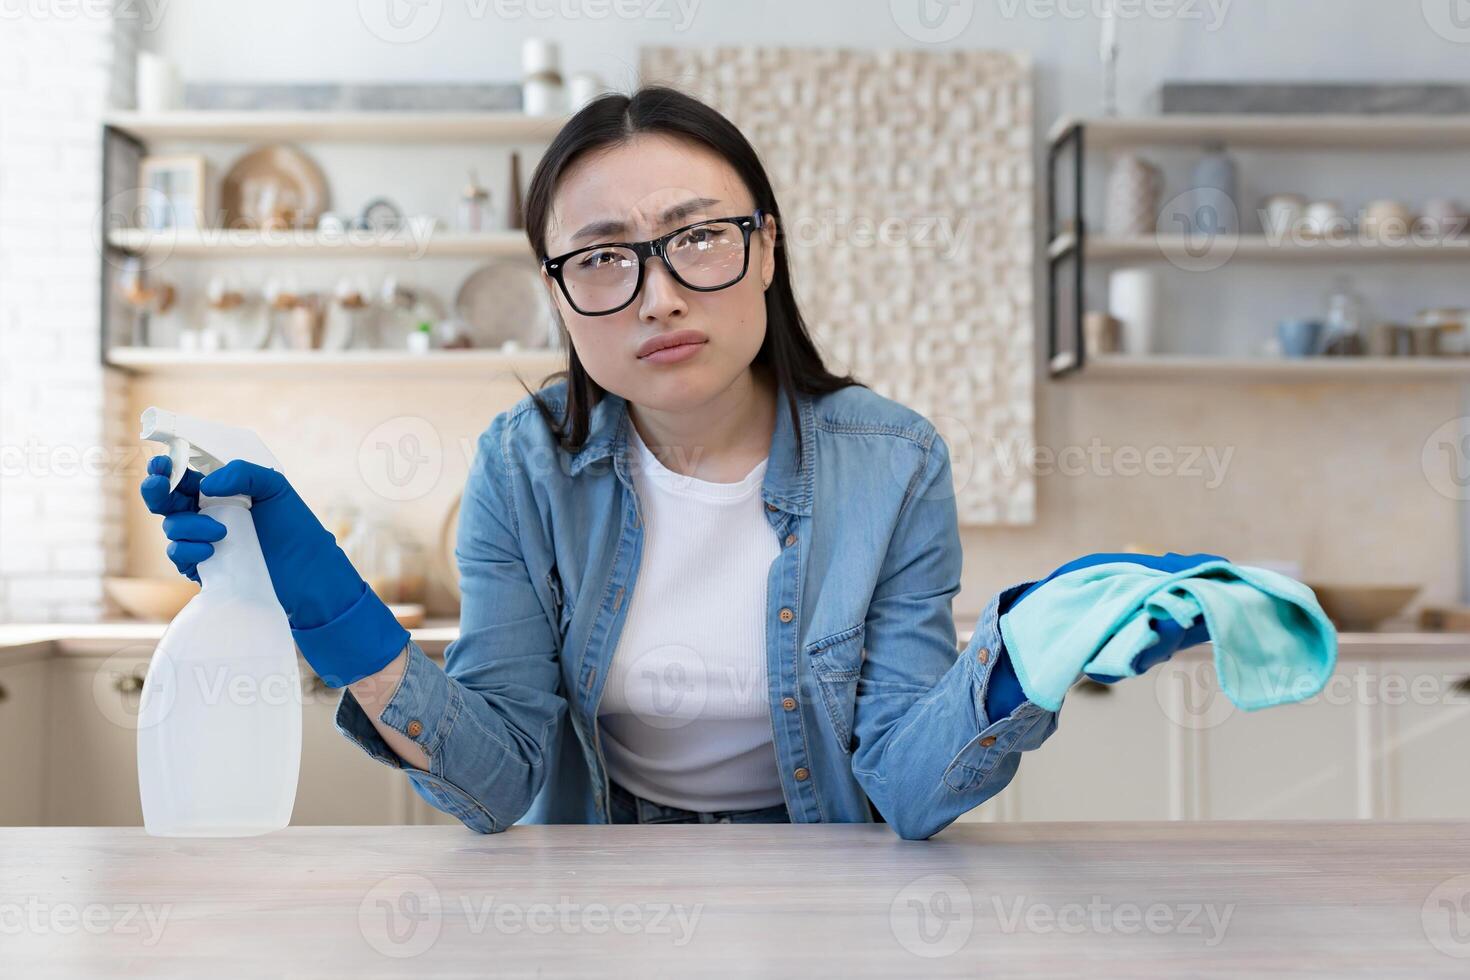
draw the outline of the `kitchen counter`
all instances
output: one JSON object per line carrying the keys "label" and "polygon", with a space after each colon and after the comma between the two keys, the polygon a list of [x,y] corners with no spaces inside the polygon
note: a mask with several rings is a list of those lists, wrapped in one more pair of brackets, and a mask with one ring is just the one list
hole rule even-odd
{"label": "kitchen counter", "polygon": [[0,828],[0,959],[11,976],[383,976],[496,975],[579,976],[598,971],[624,976],[1219,976],[1297,973],[1339,977],[1464,977],[1470,953],[1463,912],[1470,895],[1470,823],[1303,822],[957,824],[929,841],[905,842],[881,825],[525,826],[487,837],[452,827],[315,827],[237,840],[169,840],[122,828]]}
{"label": "kitchen counter", "polygon": [[[93,623],[61,624],[0,624],[0,663],[8,656],[41,655],[51,653],[106,656],[117,652],[120,646],[138,645],[146,655],[161,637],[168,623],[130,620]],[[1345,660],[1399,655],[1470,661],[1470,633],[1392,632],[1348,632],[1339,634],[1339,654]],[[430,620],[409,632],[427,653],[439,654],[458,636],[458,621],[453,619]],[[958,641],[961,647],[968,644],[976,617],[958,619]]]}

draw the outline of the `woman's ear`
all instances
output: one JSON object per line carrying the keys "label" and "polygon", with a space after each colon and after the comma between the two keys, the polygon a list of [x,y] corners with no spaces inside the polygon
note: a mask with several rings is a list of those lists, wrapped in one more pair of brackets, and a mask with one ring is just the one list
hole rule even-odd
{"label": "woman's ear", "polygon": [[545,289],[547,290],[552,309],[561,314],[560,303],[560,289],[543,264],[539,269],[539,276]]}
{"label": "woman's ear", "polygon": [[762,253],[761,272],[764,285],[762,289],[768,289],[774,277],[775,267],[775,247],[777,232],[776,219],[774,215],[763,214],[763,225],[761,231],[763,244]]}

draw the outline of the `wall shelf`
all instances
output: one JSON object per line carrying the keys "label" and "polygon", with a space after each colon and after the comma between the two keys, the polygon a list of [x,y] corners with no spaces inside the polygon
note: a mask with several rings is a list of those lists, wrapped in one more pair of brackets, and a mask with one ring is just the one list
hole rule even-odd
{"label": "wall shelf", "polygon": [[[475,376],[509,367],[493,360],[498,352],[445,352],[445,361],[385,351],[363,351],[329,356],[322,352],[229,352],[229,357],[178,351],[113,349],[112,324],[125,312],[114,285],[119,256],[144,255],[154,264],[172,258],[227,259],[285,257],[373,258],[408,260],[430,258],[534,257],[523,230],[476,233],[418,229],[411,221],[402,234],[389,236],[363,231],[334,233],[315,230],[153,230],[122,228],[104,203],[99,234],[100,358],[103,364],[135,373],[191,373],[221,367],[233,371],[319,371],[324,368],[356,375],[365,371],[451,373]],[[159,143],[285,141],[425,145],[437,143],[549,143],[570,116],[532,116],[516,111],[441,112],[180,111],[163,113],[115,112],[103,116],[101,200],[108,202],[124,199],[124,191],[138,187],[140,161]]]}
{"label": "wall shelf", "polygon": [[221,379],[228,378],[309,377],[313,380],[355,380],[371,377],[490,380],[501,376],[508,379],[516,372],[530,383],[565,366],[565,352],[557,350],[435,350],[423,353],[392,350],[278,350],[198,352],[164,348],[113,347],[109,353],[107,363],[132,375]]}
{"label": "wall shelf", "polygon": [[389,235],[362,230],[333,233],[310,230],[265,231],[237,229],[169,230],[119,229],[108,233],[109,246],[130,254],[142,254],[151,258],[228,256],[232,257],[310,256],[333,257],[456,257],[533,256],[524,230],[473,233],[438,230]]}
{"label": "wall shelf", "polygon": [[1140,356],[1090,355],[1079,380],[1114,381],[1169,381],[1290,382],[1417,382],[1449,381],[1459,383],[1470,381],[1470,357],[1359,357],[1255,358],[1165,355]]}
{"label": "wall shelf", "polygon": [[1197,243],[1184,236],[1154,235],[1123,238],[1090,235],[1086,220],[1088,152],[1127,147],[1175,147],[1199,149],[1214,145],[1285,152],[1331,149],[1370,152],[1462,151],[1470,147],[1470,115],[1422,116],[1258,115],[1169,115],[1150,118],[1062,118],[1051,129],[1047,156],[1046,351],[1048,372],[1054,379],[1097,371],[1103,379],[1208,378],[1219,381],[1381,379],[1470,381],[1470,371],[1453,359],[1386,358],[1277,360],[1198,357],[1094,358],[1085,348],[1082,325],[1086,302],[1087,262],[1169,263],[1198,274],[1224,273],[1229,263],[1449,263],[1470,260],[1470,238],[1374,240],[1350,234],[1322,240],[1273,239],[1262,233]]}
{"label": "wall shelf", "polygon": [[[1343,239],[1299,240],[1273,240],[1264,235],[1246,234],[1209,242],[1211,253],[1224,258],[1263,262],[1288,261],[1299,262],[1470,261],[1470,238],[1454,238],[1435,241],[1407,241]],[[1127,238],[1087,236],[1085,258],[1098,261],[1162,262],[1179,261],[1188,266],[1190,257],[1200,254],[1200,244],[1185,236],[1158,235]],[[1054,258],[1067,255],[1076,248],[1077,236],[1065,232],[1050,243],[1048,254]]]}
{"label": "wall shelf", "polygon": [[1145,118],[1061,118],[1052,128],[1048,138],[1056,144],[1074,127],[1085,125],[1089,147],[1102,149],[1143,145],[1197,147],[1219,142],[1242,148],[1315,150],[1320,149],[1376,151],[1441,149],[1450,150],[1470,147],[1470,115],[1406,115],[1182,114]]}
{"label": "wall shelf", "polygon": [[308,111],[185,111],[158,113],[118,112],[105,115],[103,124],[139,142],[154,140],[234,141],[283,140],[338,142],[533,142],[550,141],[569,116],[531,116],[518,112],[346,112]]}

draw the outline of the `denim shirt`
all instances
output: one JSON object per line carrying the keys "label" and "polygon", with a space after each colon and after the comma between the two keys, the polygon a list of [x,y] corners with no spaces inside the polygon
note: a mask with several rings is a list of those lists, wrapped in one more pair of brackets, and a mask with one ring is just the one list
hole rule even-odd
{"label": "denim shirt", "polygon": [[[923,415],[862,386],[820,396],[799,395],[796,421],[783,389],[760,499],[781,550],[768,571],[765,647],[772,736],[784,797],[793,823],[886,821],[903,839],[926,839],[1007,786],[1023,752],[1038,747],[1056,728],[1056,714],[1025,700],[1003,719],[986,717],[985,689],[1002,649],[997,610],[1029,582],[992,596],[965,649],[959,650],[951,600],[960,589],[962,557],[948,447]],[[337,708],[336,727],[378,761],[403,769],[422,798],[477,831],[494,834],[516,823],[609,823],[609,787],[597,718],[602,689],[636,581],[643,541],[642,514],[630,474],[626,400],[609,392],[592,410],[590,435],[575,454],[562,450],[528,396],[497,416],[480,436],[461,504],[456,551],[462,598],[460,634],[446,649],[442,670],[411,640],[404,675],[380,719],[424,748],[430,769],[407,766],[387,745],[348,689]],[[538,392],[561,418],[566,380]]]}

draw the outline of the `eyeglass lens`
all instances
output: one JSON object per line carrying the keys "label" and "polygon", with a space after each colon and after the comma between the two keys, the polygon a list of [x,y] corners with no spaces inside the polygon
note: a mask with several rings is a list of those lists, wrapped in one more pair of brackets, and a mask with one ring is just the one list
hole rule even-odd
{"label": "eyeglass lens", "polygon": [[[714,289],[730,285],[740,277],[745,263],[746,238],[740,226],[733,222],[709,222],[684,230],[666,243],[665,251],[676,275],[687,286],[702,289]],[[579,309],[591,313],[619,308],[631,300],[638,283],[638,257],[634,250],[619,246],[608,246],[574,255],[563,268],[563,281],[572,300]]]}

